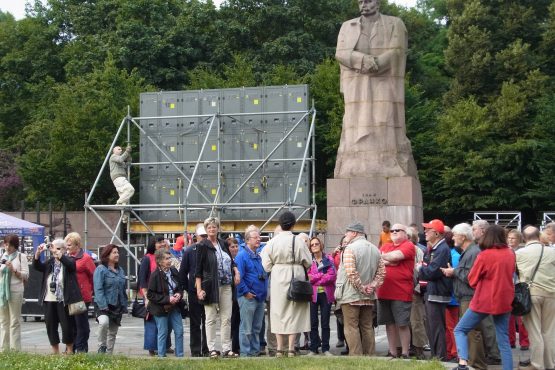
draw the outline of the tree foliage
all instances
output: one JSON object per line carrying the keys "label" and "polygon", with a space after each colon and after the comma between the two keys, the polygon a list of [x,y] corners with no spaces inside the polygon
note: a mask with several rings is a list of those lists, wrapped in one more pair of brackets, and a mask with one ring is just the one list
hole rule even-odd
{"label": "tree foliage", "polygon": [[[91,187],[128,105],[136,113],[140,91],[212,88],[308,83],[318,111],[316,136],[317,196],[320,210],[325,209],[326,179],[332,177],[342,124],[343,100],[339,92],[339,67],[334,58],[336,39],[341,23],[358,15],[356,0],[227,0],[217,9],[210,0],[50,0],[31,3],[26,19],[18,20],[0,11],[0,159],[0,208],[15,208],[19,200],[65,202],[80,210],[84,195]],[[419,0],[417,9],[408,9],[381,1],[382,13],[401,17],[407,26],[409,41],[405,87],[406,124],[423,189],[426,216],[456,220],[467,219],[469,210],[523,210],[530,213],[554,207],[555,191],[550,185],[555,173],[549,154],[555,149],[555,55],[555,2],[551,0]],[[107,174],[102,176],[96,195],[103,202],[112,202],[115,195]]]}

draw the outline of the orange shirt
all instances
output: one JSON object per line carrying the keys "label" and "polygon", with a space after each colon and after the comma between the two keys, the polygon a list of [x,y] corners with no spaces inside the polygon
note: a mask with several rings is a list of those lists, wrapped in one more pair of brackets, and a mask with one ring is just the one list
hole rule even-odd
{"label": "orange shirt", "polygon": [[392,243],[392,238],[391,240],[390,232],[385,233],[387,232],[382,231],[380,234],[380,247],[388,243]]}

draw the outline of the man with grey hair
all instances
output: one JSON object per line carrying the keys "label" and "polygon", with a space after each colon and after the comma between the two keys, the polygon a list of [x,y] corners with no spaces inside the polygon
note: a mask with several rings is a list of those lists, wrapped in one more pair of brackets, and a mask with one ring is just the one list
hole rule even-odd
{"label": "man with grey hair", "polygon": [[532,309],[530,313],[522,317],[525,326],[528,331],[530,342],[530,365],[524,368],[528,370],[539,369],[555,369],[555,315],[552,314],[555,310],[555,250],[541,244],[539,240],[539,230],[533,226],[527,226],[523,232],[525,247],[516,251],[516,261],[520,282],[531,282],[530,291],[532,303]]}
{"label": "man with grey hair", "polygon": [[[490,315],[484,319],[481,323],[483,331],[482,332],[484,338],[485,350],[487,354],[487,361],[489,365],[497,365],[501,364],[501,356],[498,348],[493,319]],[[475,243],[478,244],[489,226],[489,223],[485,220],[475,220],[472,224],[472,231]]]}
{"label": "man with grey hair", "polygon": [[375,352],[375,340],[373,326],[373,308],[376,297],[375,291],[382,284],[385,274],[385,267],[377,247],[365,239],[365,233],[364,226],[358,222],[353,222],[346,228],[345,239],[347,245],[344,250],[339,267],[336,283],[335,297],[343,312],[345,337],[349,348],[349,355],[354,356],[366,355],[371,357]]}
{"label": "man with grey hair", "polygon": [[[412,302],[412,295],[414,284],[414,270],[416,251],[415,247],[408,238],[406,225],[394,224],[390,230],[392,242],[382,245],[381,251],[386,269],[386,274],[383,284],[378,290],[378,325],[385,325],[389,344],[389,353],[394,357],[409,358],[410,335],[410,318]],[[401,343],[402,351],[397,353],[397,343]]]}
{"label": "man with grey hair", "polygon": [[544,233],[546,237],[550,247],[555,247],[555,222],[551,222],[547,224],[546,224],[544,229]]}
{"label": "man with grey hair", "polygon": [[[453,288],[455,296],[460,305],[459,318],[461,318],[469,307],[470,302],[474,294],[474,290],[469,284],[468,279],[468,275],[480,250],[479,246],[475,243],[472,227],[466,223],[462,223],[456,225],[452,230],[454,243],[456,248],[460,248],[462,252],[460,256],[459,263],[456,268],[449,267],[440,269],[444,275],[453,279]],[[482,322],[473,330],[468,334],[469,352],[468,364],[476,369],[483,370],[487,369],[487,362],[484,348],[483,327]]]}
{"label": "man with grey hair", "polygon": [[489,226],[489,223],[485,220],[480,220],[482,219],[473,221],[472,226],[472,231],[474,239],[474,240],[477,244],[483,236],[486,230]]}

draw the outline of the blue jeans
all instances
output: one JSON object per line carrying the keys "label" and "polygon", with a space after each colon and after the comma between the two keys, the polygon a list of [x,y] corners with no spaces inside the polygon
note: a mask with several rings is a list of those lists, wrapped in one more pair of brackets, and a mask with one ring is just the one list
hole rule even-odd
{"label": "blue jeans", "polygon": [[260,349],[260,341],[259,337],[264,317],[265,302],[254,299],[248,299],[243,296],[238,298],[238,302],[240,310],[240,317],[241,319],[239,333],[241,356],[258,356]]}
{"label": "blue jeans", "polygon": [[[469,308],[460,320],[454,330],[454,334],[456,342],[459,359],[468,360],[468,340],[467,336],[469,332],[477,326],[489,314],[474,312]],[[509,342],[508,331],[508,326],[510,315],[510,311],[509,313],[497,315],[492,315],[494,321],[498,346],[501,356],[502,366],[503,370],[513,370],[512,353]]]}
{"label": "blue jeans", "polygon": [[175,336],[175,353],[176,357],[183,357],[184,353],[183,326],[181,313],[178,309],[174,309],[165,316],[154,316],[158,333],[157,336],[158,357],[165,357],[167,348],[167,340],[169,329],[173,329]]}
{"label": "blue jeans", "polygon": [[[322,344],[322,352],[327,352],[330,348],[329,344],[330,332],[330,324],[331,305],[327,299],[326,293],[322,292],[317,294],[317,299],[315,303],[311,302],[310,305],[311,322],[310,343],[310,351],[317,353],[319,345]],[[322,334],[320,339],[318,327],[319,326],[318,309],[320,311]]]}

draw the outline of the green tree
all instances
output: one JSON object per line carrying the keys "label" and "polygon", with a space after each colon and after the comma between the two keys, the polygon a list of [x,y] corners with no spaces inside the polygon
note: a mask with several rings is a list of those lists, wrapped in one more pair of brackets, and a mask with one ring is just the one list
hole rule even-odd
{"label": "green tree", "polygon": [[[103,66],[87,75],[72,78],[68,83],[58,85],[55,89],[56,99],[36,113],[36,121],[25,128],[22,140],[24,151],[19,159],[20,173],[28,188],[28,200],[59,203],[63,201],[76,210],[82,206],[85,192],[90,191],[122,118],[126,115],[128,105],[134,112],[138,111],[138,94],[148,89],[143,80],[134,72],[130,74],[117,68],[114,61],[109,58]],[[110,203],[115,200],[116,195],[107,170],[95,192],[95,203],[100,204]]]}

